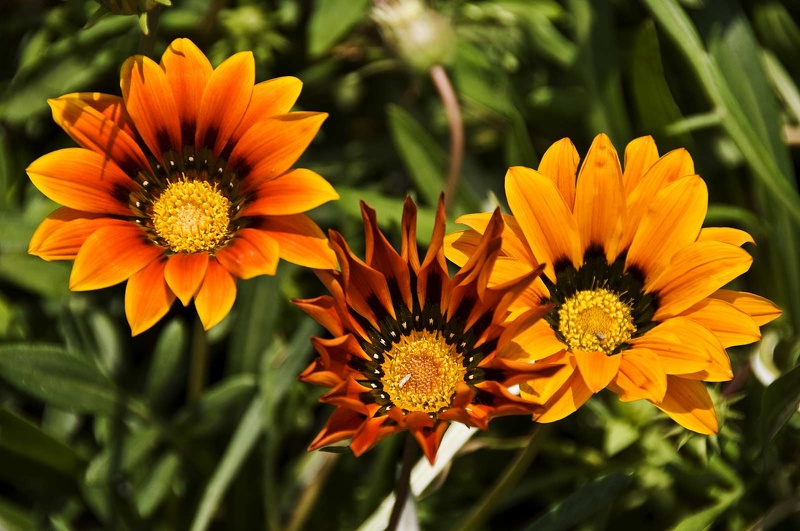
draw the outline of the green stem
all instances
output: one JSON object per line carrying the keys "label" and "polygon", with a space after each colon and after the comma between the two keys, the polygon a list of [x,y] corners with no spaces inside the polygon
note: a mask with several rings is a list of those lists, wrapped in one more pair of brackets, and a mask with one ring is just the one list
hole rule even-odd
{"label": "green stem", "polygon": [[153,53],[157,36],[156,37],[161,10],[162,7],[158,6],[146,13],[146,22],[148,30],[148,34],[142,34],[139,45],[139,54],[150,57]]}
{"label": "green stem", "polygon": [[386,531],[394,531],[397,529],[410,492],[410,477],[413,466],[417,459],[418,449],[418,445],[412,434],[408,432],[406,437],[402,461],[402,466],[395,491],[395,501]]}
{"label": "green stem", "polygon": [[197,316],[195,323],[192,341],[190,368],[187,387],[187,398],[188,402],[193,402],[200,398],[206,383],[208,368],[208,353],[209,349],[207,335],[198,316]]}
{"label": "green stem", "polygon": [[453,529],[466,530],[482,528],[482,524],[491,517],[494,506],[522,477],[527,471],[535,457],[541,445],[542,438],[541,434],[549,428],[538,423],[529,436],[527,444],[517,455],[507,467],[492,487],[487,496],[484,497],[482,502],[466,515]]}
{"label": "green stem", "polygon": [[448,212],[455,199],[456,191],[460,179],[464,153],[464,127],[460,107],[457,96],[444,67],[440,65],[436,65],[431,68],[430,73],[444,106],[450,130],[450,153],[448,171],[444,187],[445,205]]}

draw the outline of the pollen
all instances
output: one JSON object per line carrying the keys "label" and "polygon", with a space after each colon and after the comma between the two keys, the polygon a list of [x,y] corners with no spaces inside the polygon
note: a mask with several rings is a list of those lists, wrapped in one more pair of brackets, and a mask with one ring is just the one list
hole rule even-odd
{"label": "pollen", "polygon": [[230,222],[230,202],[216,187],[205,181],[192,181],[184,179],[170,183],[154,203],[152,210],[152,218],[154,229],[172,251],[186,253],[207,252],[216,249],[227,235]]}
{"label": "pollen", "polygon": [[559,331],[570,349],[595,352],[603,352],[608,355],[614,354],[617,348],[631,338],[636,329],[632,316],[630,305],[622,301],[616,292],[603,288],[591,290],[579,291],[565,301],[559,310]]}
{"label": "pollen", "polygon": [[429,413],[435,413],[451,405],[457,383],[464,380],[466,369],[463,365],[463,356],[457,353],[454,345],[448,345],[442,336],[426,332],[414,332],[407,336],[403,336],[398,344],[385,354],[386,360],[382,365],[384,375],[382,379],[384,391],[388,393],[393,404],[407,411],[419,411]]}

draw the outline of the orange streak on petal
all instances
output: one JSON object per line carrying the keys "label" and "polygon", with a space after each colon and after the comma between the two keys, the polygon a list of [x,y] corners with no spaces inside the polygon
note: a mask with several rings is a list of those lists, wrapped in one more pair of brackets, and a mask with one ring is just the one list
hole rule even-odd
{"label": "orange streak on petal", "polygon": [[279,243],[268,234],[261,230],[253,228],[246,228],[238,231],[232,240],[223,248],[216,252],[216,258],[231,274],[238,278],[247,279],[262,275],[274,275],[279,261]]}
{"label": "orange streak on petal", "polygon": [[262,183],[254,191],[254,200],[246,205],[238,215],[243,216],[276,216],[302,213],[317,207],[329,201],[338,199],[339,196],[329,182],[315,172],[305,169],[295,169],[276,178]]}
{"label": "orange streak on petal", "polygon": [[254,86],[250,103],[245,114],[233,136],[231,143],[235,144],[242,135],[257,122],[269,117],[288,113],[298,98],[302,88],[302,82],[295,77],[287,76],[269,80],[259,83]]}
{"label": "orange streak on petal", "polygon": [[645,291],[659,293],[659,307],[654,316],[654,320],[660,321],[680,313],[714,292],[749,269],[753,259],[747,252],[738,247],[729,244],[711,241],[694,243],[675,254],[668,269],[652,283],[645,283]]}
{"label": "orange streak on petal", "polygon": [[185,143],[191,142],[194,138],[203,93],[213,70],[212,66],[207,58],[191,40],[184,38],[180,38],[172,41],[162,56],[160,63],[173,94],[181,126],[182,138]]}
{"label": "orange streak on petal", "polygon": [[689,380],[675,376],[667,376],[667,391],[662,402],[654,404],[679,424],[688,429],[703,434],[711,435],[718,432],[719,426],[713,403],[709,394],[703,383],[693,380]]}
{"label": "orange streak on petal", "polygon": [[624,155],[624,166],[623,181],[626,198],[630,195],[641,179],[649,169],[659,158],[656,144],[651,136],[645,136],[632,140],[626,147]]}
{"label": "orange streak on petal", "polygon": [[782,314],[782,310],[772,302],[765,298],[751,293],[731,290],[720,289],[711,294],[710,297],[728,302],[738,309],[750,315],[758,326],[762,326],[776,319]]}
{"label": "orange streak on petal", "polygon": [[285,260],[306,267],[321,269],[336,269],[337,265],[336,257],[327,239],[321,230],[311,218],[304,214],[295,214],[286,216],[274,216],[264,217],[257,226],[280,244],[280,257]]}
{"label": "orange streak on petal", "polygon": [[545,274],[555,281],[554,262],[566,257],[576,268],[582,264],[582,255],[580,247],[580,237],[577,223],[568,206],[550,179],[535,171],[524,167],[512,167],[506,175],[505,185],[508,202],[513,214],[521,228],[536,260],[545,264]]}
{"label": "orange streak on petal", "polygon": [[166,266],[165,275],[166,281],[170,288],[177,296],[181,301],[184,306],[188,306],[189,303],[199,290],[204,278],[209,260],[209,253],[202,252],[191,254],[177,253],[170,256]]}
{"label": "orange streak on petal", "polygon": [[612,263],[617,257],[617,242],[620,236],[626,207],[622,181],[622,172],[617,154],[609,138],[601,133],[594,140],[579,172],[574,209],[574,215],[577,222],[581,240],[581,245],[584,250],[593,245],[598,245],[604,248],[608,262]]}
{"label": "orange streak on petal", "polygon": [[575,351],[573,354],[582,377],[589,389],[595,394],[606,387],[618,373],[621,359],[620,355],[609,356],[602,352],[593,352]]}
{"label": "orange streak on petal", "polygon": [[233,305],[236,295],[236,284],[234,279],[223,266],[214,259],[210,259],[208,263],[206,274],[202,285],[195,298],[195,306],[202,324],[206,330],[220,322],[229,312]]}
{"label": "orange streak on petal", "polygon": [[128,216],[132,215],[127,202],[129,193],[137,188],[136,183],[125,174],[117,165],[100,154],[87,149],[77,148],[68,148],[46,154],[33,162],[26,170],[33,184],[46,196],[56,202],[71,208],[88,212]]}
{"label": "orange streak on petal", "polygon": [[550,178],[553,182],[571,211],[574,207],[575,197],[576,173],[580,158],[577,151],[569,138],[564,138],[549,147],[542,157],[539,167],[538,172]]}
{"label": "orange streak on petal", "polygon": [[125,311],[133,337],[153,326],[167,313],[175,297],[165,281],[164,275],[166,260],[155,260],[147,266],[132,276],[128,281],[125,294]]}
{"label": "orange streak on petal", "polygon": [[164,254],[164,250],[148,240],[144,231],[138,226],[130,223],[123,225],[113,225],[100,228],[87,238],[77,254],[70,278],[69,286],[71,290],[80,291],[99,289],[114,285],[127,279]]}

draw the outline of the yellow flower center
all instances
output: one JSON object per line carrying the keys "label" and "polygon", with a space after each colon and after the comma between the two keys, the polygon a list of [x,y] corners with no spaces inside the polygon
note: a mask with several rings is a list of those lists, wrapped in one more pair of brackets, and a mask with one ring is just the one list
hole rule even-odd
{"label": "yellow flower center", "polygon": [[619,295],[605,288],[591,290],[579,291],[564,302],[559,310],[559,330],[570,349],[595,352],[601,351],[611,356],[617,347],[628,340],[636,330],[629,305],[620,300]]}
{"label": "yellow flower center", "polygon": [[382,364],[384,375],[382,379],[383,389],[388,393],[393,404],[398,407],[408,411],[420,411],[428,413],[435,413],[450,405],[458,382],[464,379],[466,369],[462,364],[463,356],[458,353],[453,345],[448,345],[442,337],[423,331],[404,336],[385,356],[386,361]]}
{"label": "yellow flower center", "polygon": [[195,181],[181,180],[175,182],[171,182],[154,203],[152,213],[152,220],[156,233],[166,241],[171,250],[175,252],[191,253],[215,250],[226,235],[230,221],[230,202],[216,187],[205,181]]}

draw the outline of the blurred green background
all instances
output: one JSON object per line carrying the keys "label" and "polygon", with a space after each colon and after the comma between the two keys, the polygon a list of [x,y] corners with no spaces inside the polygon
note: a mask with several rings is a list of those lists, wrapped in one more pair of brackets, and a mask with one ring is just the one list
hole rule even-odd
{"label": "blurred green background", "polygon": [[[147,14],[152,34],[144,38],[136,16],[108,16],[83,30],[98,3],[90,0],[0,0],[0,275],[0,529],[357,529],[392,491],[403,439],[394,436],[358,459],[349,453],[305,452],[333,408],[315,403],[322,391],[294,380],[313,356],[308,337],[324,332],[287,301],[324,293],[311,272],[281,262],[277,276],[241,281],[234,311],[203,340],[193,309],[176,306],[154,329],[132,339],[123,313],[123,286],[80,294],[66,290],[71,263],[48,263],[26,254],[29,238],[40,221],[56,207],[31,185],[23,170],[39,155],[74,144],[52,121],[45,99],[78,90],[119,94],[119,69],[126,57],[151,47],[157,59],[172,38],[189,36],[216,65],[236,51],[254,51],[258,80],[293,74],[305,83],[297,108],[331,113],[299,165],[317,170],[337,188],[342,199],[311,212],[321,227],[340,230],[360,254],[364,246],[358,199],[371,203],[395,243],[403,198],[410,193],[421,206],[419,243],[429,238],[433,209],[447,172],[450,132],[444,106],[427,68],[442,61],[461,106],[465,138],[462,178],[450,217],[503,204],[503,174],[512,165],[538,166],[538,157],[554,141],[569,135],[583,156],[596,133],[607,132],[621,155],[629,140],[650,133],[661,153],[686,146],[711,192],[707,226],[735,226],[749,231],[757,240],[753,269],[733,286],[769,297],[781,306],[785,316],[765,329],[761,343],[729,350],[736,379],[712,386],[723,429],[717,437],[692,436],[646,403],[623,404],[605,391],[568,419],[544,428],[535,439],[537,455],[517,460],[534,427],[528,418],[503,418],[465,444],[415,502],[422,529],[670,529],[800,529],[800,342],[800,203],[795,166],[800,160],[800,4],[791,0],[504,0],[432,2],[419,16],[432,17],[435,33],[422,43],[395,18],[377,25],[370,0],[178,0]],[[208,356],[208,382],[201,397],[186,396],[191,357]],[[500,476],[510,481],[492,491]],[[521,474],[504,476],[509,465]],[[408,0],[409,14],[421,8]]]}

